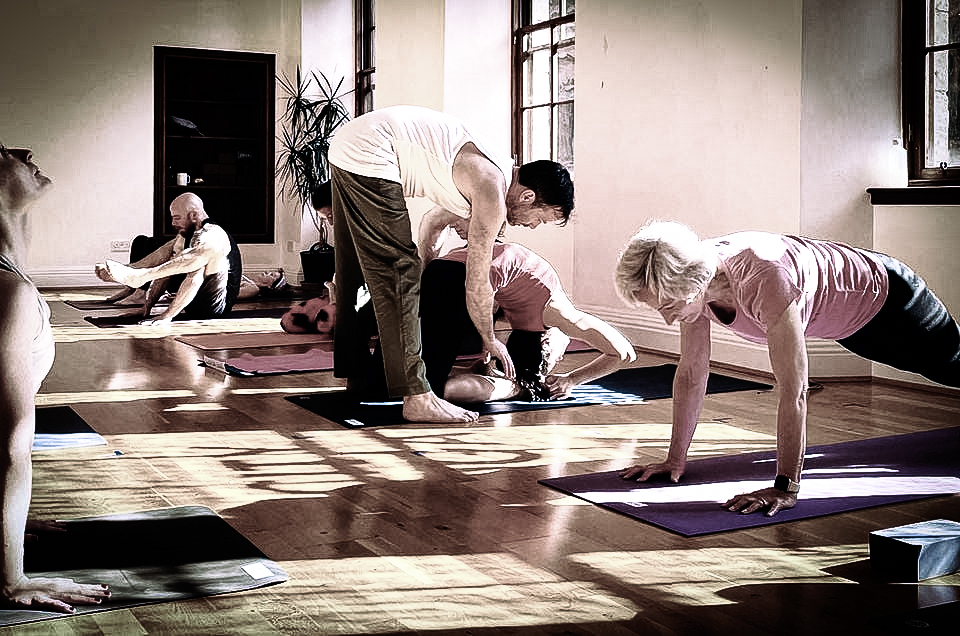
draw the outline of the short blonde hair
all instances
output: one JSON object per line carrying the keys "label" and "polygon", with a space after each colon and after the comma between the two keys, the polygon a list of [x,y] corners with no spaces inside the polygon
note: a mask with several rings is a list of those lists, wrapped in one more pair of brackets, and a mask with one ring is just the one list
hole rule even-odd
{"label": "short blonde hair", "polygon": [[633,293],[644,289],[661,300],[688,300],[706,289],[716,272],[715,260],[695,232],[681,223],[666,221],[650,221],[643,226],[629,241],[621,253],[615,273],[616,290],[622,301],[631,306],[641,305]]}

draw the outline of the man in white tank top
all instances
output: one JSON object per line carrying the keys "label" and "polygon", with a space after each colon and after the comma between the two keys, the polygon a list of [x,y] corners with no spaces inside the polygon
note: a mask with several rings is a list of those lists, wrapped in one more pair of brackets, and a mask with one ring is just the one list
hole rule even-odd
{"label": "man in white tank top", "polygon": [[331,168],[333,222],[336,247],[337,331],[335,335],[335,376],[348,378],[348,387],[361,393],[369,359],[368,341],[357,325],[355,303],[357,290],[367,284],[376,314],[389,393],[403,397],[403,415],[408,421],[459,422],[476,420],[477,414],[455,406],[436,396],[427,382],[422,359],[418,316],[420,264],[404,197],[424,197],[437,204],[430,214],[440,230],[453,217],[469,218],[471,241],[466,263],[466,293],[468,312],[482,338],[485,350],[500,361],[511,378],[514,370],[505,346],[494,337],[489,273],[493,243],[504,221],[533,228],[542,223],[566,223],[573,206],[573,187],[566,169],[551,161],[538,161],[518,167],[497,159],[459,120],[439,112],[415,106],[393,106],[365,114],[340,128],[332,141],[328,157]]}

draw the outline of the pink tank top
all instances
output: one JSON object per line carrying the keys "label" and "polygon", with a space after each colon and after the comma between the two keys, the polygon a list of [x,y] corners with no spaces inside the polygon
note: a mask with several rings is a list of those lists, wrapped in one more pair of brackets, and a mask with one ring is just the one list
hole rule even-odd
{"label": "pink tank top", "polygon": [[[543,311],[553,292],[561,287],[559,277],[553,268],[546,260],[522,245],[510,243],[496,243],[493,248],[490,275],[490,279],[496,305],[503,309],[505,316],[513,329],[532,331],[541,331],[545,329],[543,321]],[[465,263],[468,250],[464,247],[455,249],[440,258]]]}
{"label": "pink tank top", "polygon": [[[884,304],[888,290],[888,275],[881,261],[868,251],[833,242],[762,232],[740,232],[716,238],[711,241],[718,250],[721,270],[727,275],[735,300],[736,314],[731,324],[720,323],[746,339],[758,343],[766,343],[767,327],[779,318],[790,304],[799,299],[801,315],[805,336],[836,340],[850,336],[872,319]],[[703,314],[715,322],[721,322],[706,305]]]}

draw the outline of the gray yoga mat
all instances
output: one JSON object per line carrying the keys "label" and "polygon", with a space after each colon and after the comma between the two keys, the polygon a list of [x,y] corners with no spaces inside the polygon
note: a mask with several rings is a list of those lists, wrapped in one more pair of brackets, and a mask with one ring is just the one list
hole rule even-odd
{"label": "gray yoga mat", "polygon": [[[29,576],[67,577],[83,583],[109,584],[112,594],[109,600],[98,606],[75,606],[79,614],[196,598],[253,589],[280,583],[288,579],[287,574],[256,547],[209,508],[197,505],[157,510],[66,520],[66,532],[43,533],[37,541],[27,543],[25,550],[25,570]],[[69,615],[51,612],[0,609],[0,626],[5,626],[64,617]]]}

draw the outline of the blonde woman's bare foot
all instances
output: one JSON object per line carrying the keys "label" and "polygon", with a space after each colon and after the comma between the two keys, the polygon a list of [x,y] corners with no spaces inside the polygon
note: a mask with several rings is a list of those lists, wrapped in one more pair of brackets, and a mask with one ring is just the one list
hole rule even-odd
{"label": "blonde woman's bare foot", "polygon": [[426,393],[409,396],[404,396],[402,413],[405,420],[415,422],[452,423],[477,421],[478,413],[458,407],[435,395],[431,390]]}

